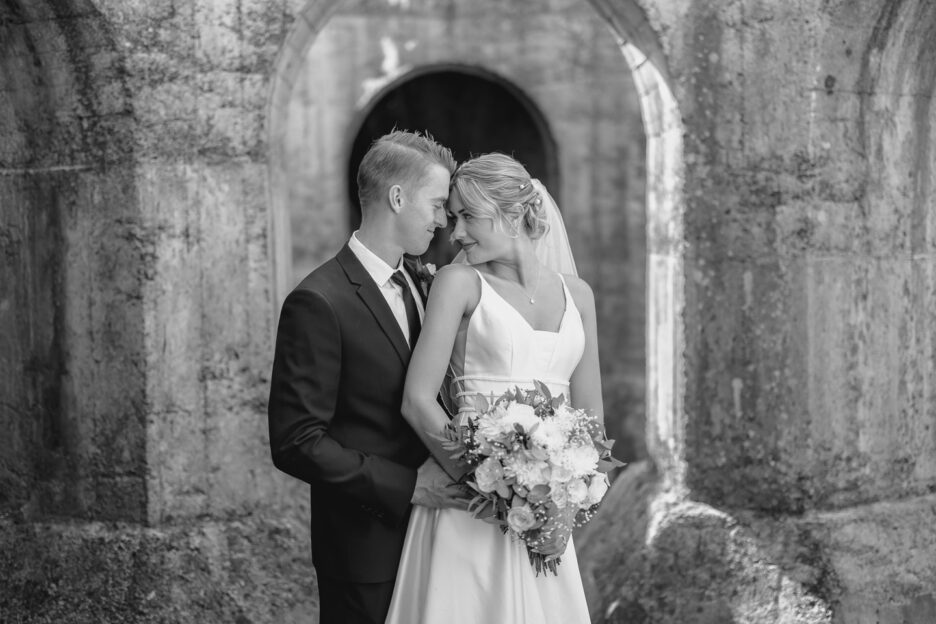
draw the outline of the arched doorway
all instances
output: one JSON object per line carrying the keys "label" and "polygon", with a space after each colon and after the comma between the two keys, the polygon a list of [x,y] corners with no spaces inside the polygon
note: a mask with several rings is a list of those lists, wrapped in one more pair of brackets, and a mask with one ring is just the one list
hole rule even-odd
{"label": "arched doorway", "polygon": [[[394,128],[429,132],[436,140],[450,148],[457,161],[461,162],[475,155],[496,151],[510,154],[524,164],[533,176],[539,178],[553,193],[557,193],[559,184],[555,143],[543,116],[533,103],[517,87],[488,71],[471,67],[444,66],[423,68],[400,79],[383,90],[362,113],[351,147],[347,176],[349,203],[349,225],[352,230],[360,224],[360,207],[357,195],[356,173],[361,160],[373,141]],[[449,262],[456,251],[448,242],[450,227],[438,231],[424,259],[440,266]]]}

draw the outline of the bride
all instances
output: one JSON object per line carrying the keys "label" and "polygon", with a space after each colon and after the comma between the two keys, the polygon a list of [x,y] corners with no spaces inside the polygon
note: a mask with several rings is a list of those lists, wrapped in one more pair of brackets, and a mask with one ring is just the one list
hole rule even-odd
{"label": "bride", "polygon": [[[486,154],[463,163],[453,175],[448,209],[455,220],[453,238],[460,243],[466,264],[456,262],[439,270],[431,289],[425,321],[409,367],[404,394],[403,415],[446,469],[455,469],[432,435],[442,431],[449,418],[436,399],[448,372],[448,399],[460,412],[468,409],[462,398],[479,393],[499,395],[512,387],[532,388],[534,378],[546,384],[555,397],[564,392],[574,407],[590,410],[600,420],[603,416],[597,344],[594,297],[588,285],[576,276],[561,217],[547,192],[516,160],[501,154]],[[590,621],[573,543],[569,542],[556,574],[535,575],[523,543],[502,533],[501,528],[474,518],[467,510],[415,507],[411,516],[387,622],[391,624],[586,623]]]}

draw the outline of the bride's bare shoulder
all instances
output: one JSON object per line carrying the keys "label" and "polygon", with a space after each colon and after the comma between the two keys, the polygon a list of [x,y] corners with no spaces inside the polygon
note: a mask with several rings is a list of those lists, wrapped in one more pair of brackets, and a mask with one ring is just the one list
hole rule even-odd
{"label": "bride's bare shoulder", "polygon": [[473,310],[481,297],[481,285],[476,272],[468,264],[449,264],[439,269],[432,281],[432,286],[429,290],[429,308],[450,309],[461,309],[463,313]]}
{"label": "bride's bare shoulder", "polygon": [[458,263],[454,263],[442,267],[438,270],[433,281],[431,292],[442,292],[448,297],[463,295],[467,296],[469,300],[476,299],[480,289],[480,285],[478,275],[470,265]]}
{"label": "bride's bare shoulder", "polygon": [[589,284],[583,279],[577,276],[566,274],[562,275],[577,306],[581,309],[589,310],[594,309],[594,294]]}
{"label": "bride's bare shoulder", "polygon": [[435,277],[436,281],[441,280],[447,283],[451,283],[463,285],[469,282],[477,282],[478,279],[476,271],[470,265],[461,263],[454,263],[443,266],[439,269]]}

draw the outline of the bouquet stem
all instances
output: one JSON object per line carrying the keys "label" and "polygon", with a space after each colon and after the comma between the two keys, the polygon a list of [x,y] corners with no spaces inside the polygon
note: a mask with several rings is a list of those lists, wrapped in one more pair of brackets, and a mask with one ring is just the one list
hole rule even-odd
{"label": "bouquet stem", "polygon": [[530,562],[536,573],[537,578],[542,573],[546,576],[550,571],[554,576],[558,576],[557,568],[561,561],[561,557],[548,558],[545,555],[528,550],[528,554]]}

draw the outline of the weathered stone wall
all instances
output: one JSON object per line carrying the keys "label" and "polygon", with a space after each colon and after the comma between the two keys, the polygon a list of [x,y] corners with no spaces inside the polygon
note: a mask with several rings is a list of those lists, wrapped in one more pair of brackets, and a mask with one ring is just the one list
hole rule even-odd
{"label": "weathered stone wall", "polygon": [[[670,2],[644,4],[668,57],[670,82],[685,126],[684,183],[683,391],[672,398],[678,408],[671,423],[652,422],[651,454],[663,471],[627,471],[615,485],[609,505],[581,539],[590,578],[595,578],[596,610],[610,621],[917,623],[932,621],[936,578],[933,463],[936,458],[936,397],[932,383],[936,358],[933,323],[934,289],[933,94],[936,12],[929,2],[826,3]],[[651,299],[651,337],[658,333]],[[610,548],[608,535],[618,535],[618,546]]]}
{"label": "weathered stone wall", "polygon": [[[308,557],[308,490],[273,469],[266,441],[265,408],[274,319],[269,252],[264,121],[272,62],[291,20],[263,3],[204,3],[186,8],[170,3],[4,1],[0,3],[0,134],[0,235],[3,256],[0,318],[1,435],[0,440],[0,621],[8,622],[257,621],[308,621],[315,612],[314,576]],[[266,578],[263,592],[248,587],[253,578]],[[256,553],[240,546],[238,540],[255,540]]]}
{"label": "weathered stone wall", "polygon": [[140,274],[145,264],[144,252],[133,228],[139,219],[133,174],[132,120],[113,33],[106,21],[89,8],[60,4],[0,2],[0,112],[0,316],[0,481],[0,518],[45,515],[141,520],[146,515],[143,320]]}
{"label": "weathered stone wall", "polygon": [[182,10],[170,5],[133,6],[115,2],[101,4],[101,9],[121,36],[119,43],[127,70],[127,91],[133,95],[136,150],[135,177],[142,220],[138,226],[148,259],[143,285],[146,400],[148,521],[154,523],[207,516],[218,517],[284,508],[301,510],[305,491],[270,467],[264,412],[275,319],[271,296],[268,227],[265,115],[272,64],[289,22],[288,16],[260,2],[204,3]]}
{"label": "weathered stone wall", "polygon": [[314,573],[309,564],[307,545],[296,538],[306,529],[288,520],[257,516],[227,521],[205,519],[194,525],[147,527],[98,523],[75,525],[35,523],[3,528],[0,555],[0,579],[4,580],[0,601],[0,620],[6,624],[121,623],[152,624],[170,622],[181,624],[270,622],[280,624],[308,624],[315,621]]}
{"label": "weathered stone wall", "polygon": [[[861,8],[759,7],[747,15],[740,6],[705,9],[687,23],[684,45],[693,49],[684,115],[690,131],[686,157],[699,163],[687,177],[687,239],[696,258],[693,279],[687,281],[687,321],[699,334],[688,338],[691,375],[687,405],[691,486],[698,494],[729,505],[788,511],[845,505],[927,493],[936,485],[932,428],[936,405],[933,386],[933,328],[920,321],[934,303],[932,191],[928,189],[933,53],[931,32],[936,17],[913,3],[898,7],[882,3]],[[776,72],[762,66],[763,53],[776,57]],[[740,485],[723,478],[726,471],[739,476]]]}
{"label": "weathered stone wall", "polygon": [[[930,624],[936,610],[935,172],[933,145],[936,7],[925,0],[799,1],[593,0],[592,4],[638,50],[624,46],[634,69],[648,133],[648,462],[624,471],[601,514],[578,540],[595,621]],[[283,130],[267,112],[280,110],[283,76],[297,76],[275,61],[278,51],[313,33],[337,5],[265,1],[130,4],[121,0],[0,1],[0,621],[310,621],[316,609],[304,534],[307,495],[302,487],[275,473],[266,454],[264,407],[277,295],[269,208],[278,179],[267,155]],[[299,53],[279,57],[281,64],[305,61]]]}

